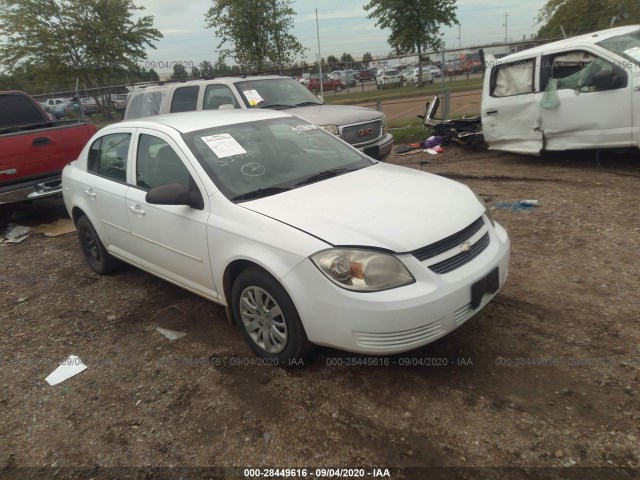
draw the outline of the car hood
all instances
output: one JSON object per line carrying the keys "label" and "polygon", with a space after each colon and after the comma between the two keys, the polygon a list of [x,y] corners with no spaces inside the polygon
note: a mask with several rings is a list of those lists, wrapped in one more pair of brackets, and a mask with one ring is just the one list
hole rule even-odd
{"label": "car hood", "polygon": [[301,118],[309,122],[322,126],[330,124],[343,126],[344,125],[365,123],[379,119],[384,115],[380,112],[369,108],[352,106],[326,105],[319,105],[317,106],[309,106],[287,109],[286,112]]}
{"label": "car hood", "polygon": [[398,253],[412,251],[438,241],[463,229],[483,214],[484,208],[467,187],[459,183],[423,172],[382,163],[378,163],[366,168],[275,195],[240,204],[244,207],[304,231],[332,245],[341,246],[363,246],[387,249]]}

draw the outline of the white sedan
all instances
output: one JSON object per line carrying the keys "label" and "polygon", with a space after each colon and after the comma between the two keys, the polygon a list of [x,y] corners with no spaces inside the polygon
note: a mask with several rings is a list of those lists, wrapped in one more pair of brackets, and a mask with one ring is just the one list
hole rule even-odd
{"label": "white sedan", "polygon": [[230,316],[256,354],[281,365],[304,356],[312,343],[367,354],[391,354],[414,349],[448,334],[480,310],[497,292],[507,277],[510,243],[506,231],[492,219],[483,202],[464,185],[420,171],[377,162],[317,126],[285,113],[265,110],[193,111],[122,122],[102,128],[88,143],[77,160],[63,170],[64,202],[77,228],[81,249],[89,266],[100,275],[115,271],[124,261],[227,307]]}

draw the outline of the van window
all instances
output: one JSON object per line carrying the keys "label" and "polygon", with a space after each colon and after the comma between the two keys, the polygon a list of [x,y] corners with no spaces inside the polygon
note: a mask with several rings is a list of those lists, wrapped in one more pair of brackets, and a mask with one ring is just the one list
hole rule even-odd
{"label": "van window", "polygon": [[504,97],[517,95],[521,94],[532,93],[534,84],[534,59],[529,59],[499,66],[495,68],[492,74],[491,95],[495,97]]}
{"label": "van window", "polygon": [[175,90],[173,95],[170,112],[172,113],[193,111],[197,110],[197,101],[199,90],[199,86],[190,86],[188,87],[182,87]]}
{"label": "van window", "polygon": [[232,105],[236,109],[240,107],[231,90],[228,86],[221,84],[214,84],[206,86],[203,104],[203,110],[219,109],[223,105]]}

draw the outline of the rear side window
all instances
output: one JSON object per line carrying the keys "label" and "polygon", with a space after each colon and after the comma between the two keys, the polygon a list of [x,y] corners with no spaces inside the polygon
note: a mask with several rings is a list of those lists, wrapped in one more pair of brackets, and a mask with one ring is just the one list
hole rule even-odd
{"label": "rear side window", "polygon": [[534,59],[526,60],[499,66],[494,69],[492,73],[491,86],[491,95],[495,97],[504,97],[530,93],[534,92]]}
{"label": "rear side window", "polygon": [[43,122],[44,118],[43,114],[31,100],[23,95],[15,94],[2,94],[0,97],[0,128],[23,125],[33,124]]}
{"label": "rear side window", "polygon": [[126,174],[128,159],[128,153],[131,135],[126,133],[115,133],[117,134],[106,135],[100,138],[93,143],[90,149],[88,159],[88,171],[120,182],[126,183]]}
{"label": "rear side window", "polygon": [[131,119],[155,115],[159,114],[162,101],[164,94],[164,90],[156,91],[135,93],[131,95],[131,99],[129,103],[126,107],[124,118]]}
{"label": "rear side window", "polygon": [[197,109],[197,101],[199,90],[199,86],[190,86],[188,87],[182,87],[175,90],[173,95],[170,112],[172,113],[194,111]]}

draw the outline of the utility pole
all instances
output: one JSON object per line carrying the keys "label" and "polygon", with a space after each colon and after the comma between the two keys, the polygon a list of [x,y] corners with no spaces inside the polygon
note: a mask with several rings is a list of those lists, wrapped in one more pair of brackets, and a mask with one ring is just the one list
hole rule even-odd
{"label": "utility pole", "polygon": [[321,96],[323,96],[324,95],[323,90],[323,81],[322,68],[321,59],[322,61],[320,46],[319,26],[318,17],[318,13],[317,8],[315,9],[316,17],[317,34],[318,50],[318,57],[319,75],[319,79]]}
{"label": "utility pole", "polygon": [[458,25],[459,32],[458,37],[459,43],[459,47],[460,51],[462,49],[461,36],[461,25]]}
{"label": "utility pole", "polygon": [[506,52],[508,55],[510,48],[509,50],[508,39],[508,14],[509,13],[505,12],[505,22],[503,26],[505,27],[505,44]]}

